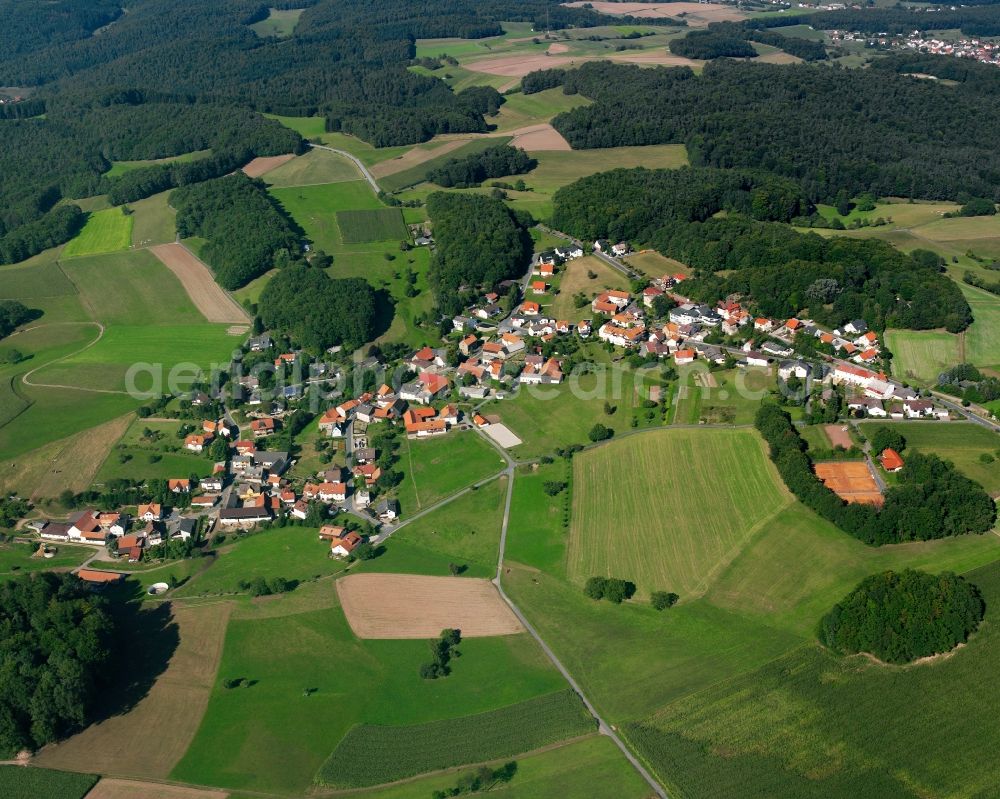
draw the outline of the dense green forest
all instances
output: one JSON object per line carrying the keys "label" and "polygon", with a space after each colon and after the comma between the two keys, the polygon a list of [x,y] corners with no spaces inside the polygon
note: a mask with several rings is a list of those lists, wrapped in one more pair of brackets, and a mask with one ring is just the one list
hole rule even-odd
{"label": "dense green forest", "polygon": [[532,243],[523,222],[499,200],[476,194],[460,194],[437,192],[428,197],[426,207],[433,226],[436,247],[431,266],[430,277],[441,310],[447,314],[458,313],[475,290],[492,288],[504,280],[516,278],[523,274],[532,253]]}
{"label": "dense green forest", "polygon": [[1000,153],[994,145],[1000,125],[1000,105],[993,100],[991,88],[981,92],[976,81],[954,87],[916,79],[888,70],[847,70],[807,64],[783,65],[732,62],[725,59],[708,64],[699,77],[686,68],[654,69],[600,62],[588,62],[577,69],[525,77],[525,93],[561,83],[566,93],[580,93],[596,102],[558,115],[552,123],[576,149],[679,142],[686,144],[692,165],[759,168],[797,179],[810,200],[833,200],[840,192],[953,200],[961,194],[1000,199]]}
{"label": "dense green forest", "polygon": [[41,573],[5,581],[0,586],[0,751],[12,754],[23,748],[34,749],[64,736],[89,721],[101,685],[109,683],[112,677],[106,669],[113,652],[115,625],[105,600],[97,596],[73,574]]}
{"label": "dense green forest", "polygon": [[825,645],[842,654],[869,653],[885,662],[898,664],[949,651],[966,640],[978,627],[984,615],[985,606],[977,588],[949,571],[936,575],[908,569],[899,573],[888,571],[873,575],[864,580],[823,618],[819,626],[819,638]]}
{"label": "dense green forest", "polygon": [[282,249],[292,257],[300,251],[299,237],[288,219],[277,207],[261,181],[250,179],[241,172],[229,176],[176,189],[170,196],[170,203],[177,211],[176,223],[179,237],[201,236],[209,241],[200,254],[213,268],[217,282],[225,288],[232,290],[240,287],[267,271],[274,265],[275,257]]}
{"label": "dense green forest", "polygon": [[734,31],[703,29],[692,31],[685,36],[670,43],[670,52],[687,58],[708,60],[725,57],[738,58],[755,58],[758,54],[747,38]]}
{"label": "dense green forest", "polygon": [[118,19],[123,13],[123,3],[118,0],[54,0],[50,2],[40,3],[35,0],[0,0],[0,18],[4,23],[0,28],[0,52],[7,58],[87,38],[95,31]]}
{"label": "dense green forest", "polygon": [[553,226],[584,240],[603,238],[647,242],[662,225],[669,221],[689,222],[706,220],[720,211],[746,213],[763,220],[789,221],[812,210],[800,187],[792,180],[758,171],[705,168],[652,169],[640,168],[616,169],[582,178],[558,190],[554,197]]}
{"label": "dense green forest", "polygon": [[266,286],[260,297],[258,311],[265,326],[288,335],[301,346],[320,352],[331,346],[346,345],[351,349],[374,339],[377,307],[375,293],[370,284],[362,278],[333,279],[323,270],[300,262],[280,270]]}
{"label": "dense green forest", "polygon": [[958,287],[941,272],[938,263],[919,262],[882,241],[824,237],[799,233],[783,224],[812,211],[796,181],[761,172],[699,168],[655,170],[614,170],[585,177],[559,190],[554,197],[553,225],[584,240],[606,238],[648,245],[696,269],[694,278],[684,282],[686,295],[708,303],[735,292],[751,300],[758,313],[783,319],[803,311],[820,323],[834,326],[861,316],[879,331],[888,326],[917,329],[944,327],[956,333],[973,321],[970,308]]}
{"label": "dense green forest", "polygon": [[756,414],[755,426],[770,446],[770,456],[787,487],[802,503],[847,533],[871,546],[918,540],[927,540],[972,533],[982,534],[990,530],[996,519],[996,509],[992,499],[981,486],[955,470],[952,464],[931,455],[913,453],[908,455],[897,486],[891,487],[884,493],[884,506],[880,509],[865,504],[844,502],[815,475],[805,442],[785,411],[773,404],[763,404]]}
{"label": "dense green forest", "polygon": [[470,155],[464,158],[453,158],[428,173],[427,179],[445,188],[466,188],[479,185],[486,179],[527,173],[537,165],[537,161],[529,156],[524,150],[503,144]]}
{"label": "dense green forest", "polygon": [[789,25],[807,24],[819,30],[837,30],[859,31],[870,34],[882,33],[903,34],[915,31],[958,29],[968,36],[1000,36],[1000,16],[994,3],[962,3],[962,7],[942,7],[934,5],[924,8],[887,7],[883,8],[846,9],[783,17],[776,17],[755,21],[760,25],[774,27]]}
{"label": "dense green forest", "polygon": [[[47,101],[45,119],[9,120],[0,123],[5,145],[0,151],[0,258],[6,261],[19,260],[67,240],[77,231],[79,222],[66,210],[51,211],[60,199],[73,199],[109,192],[113,203],[132,201],[171,187],[228,173],[253,157],[301,151],[304,144],[299,134],[248,109],[188,103],[146,102],[146,96],[135,92],[118,92],[95,96],[63,96]],[[113,180],[102,176],[116,160],[156,159],[199,150],[212,150],[212,157],[191,163],[149,167]]]}

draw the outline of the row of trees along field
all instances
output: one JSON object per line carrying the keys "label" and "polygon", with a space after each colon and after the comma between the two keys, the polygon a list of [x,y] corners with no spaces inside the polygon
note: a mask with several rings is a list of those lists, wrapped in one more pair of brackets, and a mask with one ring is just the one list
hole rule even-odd
{"label": "row of trees along field", "polygon": [[711,23],[707,29],[693,30],[685,36],[670,43],[671,52],[688,58],[708,60],[722,57],[755,58],[758,54],[750,41],[779,48],[806,61],[826,60],[827,54],[824,42],[794,37],[788,37],[774,31],[757,29],[753,21],[743,23],[731,22]]}
{"label": "row of trees along field", "polygon": [[885,662],[898,664],[949,651],[966,640],[978,627],[984,615],[985,605],[976,586],[949,572],[934,575],[908,568],[901,572],[886,571],[866,578],[822,619],[818,633],[822,643],[841,654],[869,653]]}
{"label": "row of trees along field", "polygon": [[776,405],[764,403],[756,414],[755,425],[769,445],[771,458],[786,485],[800,501],[820,516],[866,544],[879,545],[917,540],[928,540],[973,533],[980,534],[990,531],[996,519],[996,509],[992,499],[981,486],[955,470],[952,464],[929,454],[912,453],[908,455],[897,486],[891,487],[884,493],[884,504],[881,509],[870,505],[844,502],[815,475],[806,445],[786,412]]}
{"label": "row of trees along field", "polygon": [[834,199],[839,192],[949,200],[963,193],[1000,200],[1000,152],[993,146],[1000,123],[1000,108],[990,89],[981,90],[978,80],[955,87],[902,75],[890,70],[850,70],[807,64],[783,65],[744,63],[724,60],[709,63],[699,77],[686,68],[655,69],[593,61],[573,70],[552,70],[524,77],[524,93],[562,84],[566,93],[580,93],[596,102],[556,115],[552,124],[577,149],[673,143],[685,143],[693,165],[763,169],[798,180],[810,201]]}
{"label": "row of trees along field", "polygon": [[523,274],[530,258],[533,246],[527,230],[527,219],[510,209],[500,200],[477,194],[460,194],[437,192],[428,197],[425,207],[434,227],[435,249],[429,275],[442,313],[449,315],[460,312],[481,290],[494,288],[502,281],[516,278]]}
{"label": "row of trees along field", "polygon": [[913,31],[923,31],[957,29],[969,36],[1000,36],[1000,15],[997,11],[995,0],[989,2],[970,2],[944,8],[934,5],[923,8],[899,6],[895,7],[836,10],[803,15],[755,20],[756,24],[768,27],[807,24],[818,30],[837,30],[858,31],[870,34],[886,33],[893,34],[907,34]]}
{"label": "row of trees along field", "polygon": [[374,339],[377,308],[375,292],[371,285],[363,278],[331,279],[323,269],[301,263],[282,268],[267,285],[260,296],[257,310],[265,327],[287,334],[300,345],[320,352],[331,346],[345,344],[352,348]]}
{"label": "row of trees along field", "polygon": [[462,158],[452,158],[428,173],[427,180],[446,188],[466,188],[479,185],[486,179],[527,173],[537,165],[537,161],[531,157],[522,149],[502,144]]}
{"label": "row of trees along field", "polygon": [[943,275],[938,257],[928,260],[901,253],[882,241],[841,238],[825,239],[815,234],[802,234],[779,222],[791,222],[813,211],[796,181],[764,172],[702,168],[654,170],[614,170],[585,177],[559,190],[554,197],[553,225],[582,239],[610,238],[652,244],[658,251],[695,268],[695,277],[685,282],[685,295],[708,303],[735,292],[749,298],[762,314],[786,318],[806,310],[818,323],[833,326],[863,316],[876,330],[890,326],[915,329],[946,328],[955,333],[972,322],[971,309],[956,284]]}
{"label": "row of trees along field", "polygon": [[199,236],[209,240],[201,254],[211,266],[220,285],[229,290],[238,288],[272,268],[275,256],[281,249],[296,254],[299,249],[299,237],[288,218],[278,208],[261,181],[248,178],[241,171],[226,177],[178,188],[170,195],[170,203],[177,210],[176,225],[180,237]]}

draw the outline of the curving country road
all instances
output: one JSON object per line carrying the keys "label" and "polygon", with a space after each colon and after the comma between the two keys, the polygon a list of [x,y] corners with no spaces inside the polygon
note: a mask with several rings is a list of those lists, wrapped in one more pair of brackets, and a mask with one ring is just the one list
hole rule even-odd
{"label": "curving country road", "polygon": [[[25,386],[46,388],[67,389],[94,393],[127,395],[128,391],[108,389],[102,389],[60,384],[54,384],[33,382],[30,377],[40,370],[71,358],[89,349],[95,345],[103,338],[105,331],[104,325],[99,322],[93,321],[89,322],[55,323],[51,325],[95,325],[99,330],[97,337],[79,349],[61,357],[42,364],[30,370],[22,375],[21,381]],[[38,325],[18,332],[23,332],[49,326],[50,325]]]}
{"label": "curving country road", "polygon": [[324,145],[308,143],[311,148],[329,151],[338,154],[351,160],[359,170],[377,194],[382,191],[375,178],[363,163],[354,155],[346,151]]}

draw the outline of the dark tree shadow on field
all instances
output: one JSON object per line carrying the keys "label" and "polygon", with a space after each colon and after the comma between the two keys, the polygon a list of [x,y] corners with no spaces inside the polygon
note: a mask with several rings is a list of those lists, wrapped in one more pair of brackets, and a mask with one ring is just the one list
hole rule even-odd
{"label": "dark tree shadow on field", "polygon": [[395,312],[395,302],[389,292],[383,288],[375,291],[375,329],[373,335],[373,339],[377,338],[387,332],[392,323]]}
{"label": "dark tree shadow on field", "polygon": [[89,722],[97,722],[131,711],[149,692],[156,680],[166,669],[180,642],[178,625],[174,622],[170,603],[142,603],[143,587],[135,580],[130,579],[106,594],[116,626],[115,656],[106,671],[109,680],[102,694],[102,701]]}

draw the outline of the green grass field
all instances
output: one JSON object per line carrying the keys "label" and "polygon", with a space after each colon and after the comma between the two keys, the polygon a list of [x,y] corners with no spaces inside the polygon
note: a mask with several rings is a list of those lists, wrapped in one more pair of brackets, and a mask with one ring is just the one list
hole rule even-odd
{"label": "green grass field", "polygon": [[984,463],[979,460],[981,454],[989,454],[1000,460],[1000,435],[976,424],[964,422],[950,422],[945,424],[919,421],[908,422],[865,422],[860,425],[865,435],[871,435],[877,428],[885,426],[900,432],[907,441],[907,451],[931,452],[953,462],[958,469],[972,479],[978,482],[993,495],[1000,493],[1000,466],[996,463]]}
{"label": "green grass field", "polygon": [[173,242],[176,237],[175,212],[168,204],[169,192],[163,192],[130,204],[133,215],[132,244],[136,247],[143,247],[157,244]]}
{"label": "green grass field", "polygon": [[738,369],[709,373],[702,363],[697,368],[687,367],[683,372],[683,383],[677,397],[677,406],[674,421],[678,424],[715,424],[748,425],[753,423],[755,413],[769,390],[776,386],[775,376],[762,368]]}
{"label": "green grass field", "polygon": [[550,464],[519,467],[516,475],[508,528],[518,533],[510,536],[505,553],[505,560],[527,565],[557,576],[564,576],[568,535],[568,525],[563,524],[572,489],[569,487],[556,496],[551,496],[545,492],[545,482],[571,483],[572,479],[571,466],[561,459]]}
{"label": "green grass field", "polygon": [[363,179],[329,184],[283,188],[270,188],[271,193],[304,230],[316,248],[335,254],[345,242],[336,220],[336,212],[346,210],[376,210],[384,207],[378,200],[367,183]]}
{"label": "green grass field", "polygon": [[670,590],[689,600],[702,594],[760,526],[790,501],[781,488],[757,435],[749,431],[712,430],[666,430],[634,437],[594,449],[574,457],[572,524],[568,550],[568,574],[580,586],[591,575],[618,576],[635,582],[640,597],[654,590]]}
{"label": "green grass field", "polygon": [[271,37],[286,38],[292,35],[302,13],[303,9],[284,9],[270,8],[267,18],[249,26],[259,37]]}
{"label": "green grass field", "polygon": [[[578,797],[586,796],[590,799],[645,799],[649,794],[649,787],[624,759],[609,738],[594,736],[561,747],[525,757],[518,757],[516,774],[510,783],[498,785],[490,789],[490,795],[504,799],[548,799],[553,796]],[[427,799],[433,791],[450,789],[456,784],[456,772],[407,782],[390,788],[369,790],[356,794],[364,799]],[[458,770],[457,774],[466,774],[469,770]]]}
{"label": "green grass field", "polygon": [[[620,433],[629,429],[632,410],[636,403],[635,388],[637,380],[641,385],[640,375],[616,366],[598,365],[597,371],[585,374],[571,374],[560,386],[524,387],[514,396],[485,405],[481,412],[497,415],[524,442],[514,450],[518,458],[525,459],[553,453],[556,448],[574,444],[588,445],[588,433],[595,424],[600,423]],[[611,415],[606,414],[605,403],[610,404]]]}
{"label": "green grass field", "polygon": [[231,544],[225,544],[214,559],[211,566],[176,592],[177,597],[199,596],[240,592],[239,583],[251,577],[262,576],[266,578],[281,577],[302,582],[341,572],[346,564],[342,561],[329,557],[330,543],[318,540],[316,528],[288,527],[267,530]]}
{"label": "green grass field", "polygon": [[[630,725],[624,730],[663,779],[685,797],[710,797],[747,792],[749,785],[762,795],[814,797],[897,796],[901,797],[989,795],[1000,779],[1000,769],[991,754],[998,740],[994,720],[1000,708],[995,691],[955,690],[955,686],[975,684],[1000,661],[1000,631],[988,621],[963,649],[934,663],[906,668],[882,667],[866,662],[863,657],[839,658],[814,646],[802,647],[775,662],[666,707],[641,727]],[[982,591],[988,609],[1000,601],[1000,565],[994,564],[967,575]]]}
{"label": "green grass field", "polygon": [[1000,330],[1000,297],[962,283],[961,288],[972,309],[975,321],[965,332],[965,354],[966,360],[979,366],[991,368],[995,371],[1000,371],[1000,338],[995,331]]}
{"label": "green grass field", "polygon": [[381,208],[374,210],[345,210],[336,212],[336,220],[345,244],[376,242],[384,242],[392,240],[402,241],[408,239],[409,233],[404,223],[401,211],[397,208]]}
{"label": "green grass field", "polygon": [[268,185],[279,187],[288,187],[304,185],[313,185],[357,180],[362,177],[354,163],[344,156],[326,150],[312,149],[269,172],[262,178]]}
{"label": "green grass field", "polygon": [[0,299],[27,299],[36,300],[40,298],[74,295],[77,291],[56,261],[56,250],[48,250],[19,264],[0,267]]}
{"label": "green grass field", "polygon": [[28,768],[10,765],[0,766],[0,794],[7,799],[41,799],[82,799],[99,780],[96,775],[79,774],[32,767]]}
{"label": "green grass field", "polygon": [[180,282],[173,273],[149,252],[140,250],[74,259],[62,264],[63,271],[79,290],[82,300],[92,312],[94,317],[106,325],[155,326],[204,323],[204,317],[194,306]]}
{"label": "green grass field", "polygon": [[[418,666],[428,659],[427,641],[412,640],[360,641],[353,636],[338,606],[322,610],[272,617],[264,616],[230,620],[217,683],[198,732],[188,751],[170,777],[197,784],[301,794],[307,789],[317,771],[350,728],[358,723],[381,725],[412,725],[494,710],[565,688],[565,684],[528,635],[470,639],[460,644],[462,655],[448,678],[434,681],[421,679]],[[252,686],[226,690],[221,681],[237,677],[257,681]],[[335,588],[332,583],[320,585],[335,605]]]}
{"label": "green grass field", "polygon": [[507,484],[505,478],[500,478],[464,495],[405,526],[387,542],[385,554],[363,564],[364,571],[449,575],[449,564],[454,563],[466,567],[461,576],[489,578],[495,574],[499,549],[499,541]]}
{"label": "green grass field", "polygon": [[59,545],[55,556],[51,558],[33,557],[34,550],[31,544],[0,543],[0,581],[31,572],[55,569],[65,570],[77,566],[94,553],[92,548],[83,546]]}
{"label": "green grass field", "polygon": [[463,431],[425,440],[403,440],[399,450],[399,461],[395,468],[406,476],[397,491],[403,517],[430,506],[451,494],[503,469],[503,461],[494,448],[472,431]]}
{"label": "green grass field", "polygon": [[214,365],[223,368],[228,364],[241,339],[228,333],[227,325],[201,324],[145,326],[137,325],[119,325],[108,328],[102,339],[93,346],[37,373],[37,381],[51,384],[120,391],[136,389],[141,393],[183,390],[200,372],[204,372]]}
{"label": "green grass field", "polygon": [[379,178],[379,184],[385,191],[394,192],[407,187],[414,186],[426,180],[429,173],[434,169],[451,159],[460,159],[492,147],[510,142],[510,137],[501,136],[472,139],[454,150],[407,169]]}
{"label": "green grass field", "polygon": [[264,116],[275,120],[287,127],[296,131],[302,136],[307,139],[313,139],[321,136],[325,131],[325,119],[322,117],[296,117],[284,116],[273,114],[264,114]]}
{"label": "green grass field", "polygon": [[132,231],[133,221],[131,216],[124,214],[121,208],[111,208],[104,210],[92,212],[80,232],[63,248],[62,257],[68,258],[127,250],[132,244]]}
{"label": "green grass field", "polygon": [[128,172],[144,167],[162,164],[191,162],[211,155],[211,150],[200,150],[174,156],[157,159],[122,161],[113,162],[112,167],[105,173],[105,177],[112,178],[118,177]]}
{"label": "green grass field", "polygon": [[595,731],[597,722],[587,711],[576,693],[569,689],[480,714],[408,726],[390,726],[360,725],[350,731],[320,770],[318,779],[321,783],[338,787],[362,787],[385,783],[431,771],[510,756]]}
{"label": "green grass field", "polygon": [[561,88],[554,88],[528,95],[519,92],[507,96],[497,115],[487,118],[488,122],[497,126],[497,132],[508,132],[525,126],[547,122],[560,113],[585,105],[589,105],[592,101],[580,94],[570,95],[564,94]]}
{"label": "green grass field", "polygon": [[893,374],[902,379],[926,385],[936,385],[938,375],[958,363],[958,339],[956,335],[941,331],[887,330],[885,336],[886,345],[893,355]]}

